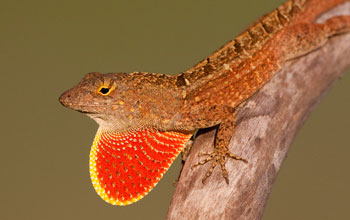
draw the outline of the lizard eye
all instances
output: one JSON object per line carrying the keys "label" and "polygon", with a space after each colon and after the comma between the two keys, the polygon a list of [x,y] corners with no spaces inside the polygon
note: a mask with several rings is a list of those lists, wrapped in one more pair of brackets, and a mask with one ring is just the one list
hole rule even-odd
{"label": "lizard eye", "polygon": [[101,95],[107,96],[111,91],[111,89],[107,87],[103,86],[98,89],[98,93]]}

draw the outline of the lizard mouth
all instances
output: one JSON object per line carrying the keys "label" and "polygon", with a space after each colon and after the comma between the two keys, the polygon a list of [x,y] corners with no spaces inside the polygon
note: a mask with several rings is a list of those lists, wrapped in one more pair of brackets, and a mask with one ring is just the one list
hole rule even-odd
{"label": "lizard mouth", "polygon": [[66,93],[68,92],[64,93],[59,97],[59,101],[62,105],[66,107],[77,111],[85,114],[94,115],[98,113],[97,111],[93,110],[94,108],[96,109],[101,106],[95,105],[90,105],[82,104],[78,102],[72,102],[70,98],[70,94],[68,94]]}
{"label": "lizard mouth", "polygon": [[96,115],[97,113],[98,112],[89,111],[85,110],[77,109],[78,112],[90,115]]}
{"label": "lizard mouth", "polygon": [[98,113],[97,111],[93,111],[92,108],[95,108],[99,106],[89,105],[84,105],[76,103],[66,102],[61,102],[62,105],[69,108],[73,110],[75,110],[81,113],[87,114],[91,114],[94,115]]}

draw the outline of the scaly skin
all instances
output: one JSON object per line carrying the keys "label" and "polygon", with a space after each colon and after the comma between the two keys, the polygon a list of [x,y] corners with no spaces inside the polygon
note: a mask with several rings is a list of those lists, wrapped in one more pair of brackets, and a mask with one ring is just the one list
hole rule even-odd
{"label": "scaly skin", "polygon": [[246,162],[248,161],[230,152],[228,146],[234,130],[236,108],[269,81],[273,75],[281,69],[285,62],[309,52],[323,45],[330,36],[350,31],[350,16],[339,16],[331,18],[323,24],[314,24],[313,20],[321,13],[347,0],[290,0],[262,18],[233,40],[189,70],[174,76],[141,72],[131,73],[111,73],[107,74],[89,73],[74,87],[61,95],[60,102],[65,106],[84,113],[94,119],[100,126],[90,154],[90,172],[95,189],[104,200],[114,205],[125,205],[137,201],[149,192],[161,178],[177,155],[184,147],[196,129],[218,126],[213,152],[200,154],[208,157],[193,166],[212,162],[211,166],[203,180],[203,182],[210,176],[217,164],[221,167],[223,177],[229,184],[228,173],[224,167],[228,157]]}

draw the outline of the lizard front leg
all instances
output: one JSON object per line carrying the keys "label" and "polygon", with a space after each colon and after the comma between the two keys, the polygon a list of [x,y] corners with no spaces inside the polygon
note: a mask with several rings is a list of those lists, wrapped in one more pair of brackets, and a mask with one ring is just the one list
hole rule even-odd
{"label": "lizard front leg", "polygon": [[208,156],[203,160],[202,160],[191,167],[193,168],[197,166],[206,164],[206,163],[211,161],[211,165],[205,176],[202,180],[203,184],[209,176],[210,177],[213,172],[215,167],[219,164],[221,169],[223,178],[224,178],[227,184],[229,184],[228,174],[226,169],[225,164],[228,158],[231,158],[236,160],[240,160],[246,163],[249,161],[241,157],[230,152],[228,146],[230,142],[234,130],[235,120],[235,114],[231,108],[227,108],[225,112],[227,116],[225,117],[225,121],[222,121],[218,126],[215,139],[214,146],[214,151],[209,153],[210,152],[203,153],[202,151],[198,156]]}

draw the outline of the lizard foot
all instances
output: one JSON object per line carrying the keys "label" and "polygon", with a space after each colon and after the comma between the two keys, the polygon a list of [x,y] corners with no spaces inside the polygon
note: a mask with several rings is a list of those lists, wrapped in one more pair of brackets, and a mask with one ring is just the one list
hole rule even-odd
{"label": "lizard foot", "polygon": [[213,171],[217,164],[219,164],[221,168],[223,178],[224,178],[227,184],[229,184],[228,174],[225,166],[226,160],[227,158],[231,158],[236,160],[240,160],[246,163],[248,163],[249,162],[245,159],[237,155],[231,153],[229,150],[223,151],[219,150],[221,151],[215,151],[210,153],[208,152],[204,153],[202,152],[198,154],[199,157],[203,156],[207,156],[208,157],[200,161],[192,166],[192,169],[197,166],[206,164],[207,162],[212,161],[211,167],[209,169],[202,180],[203,185],[204,184],[207,178],[210,177]]}

